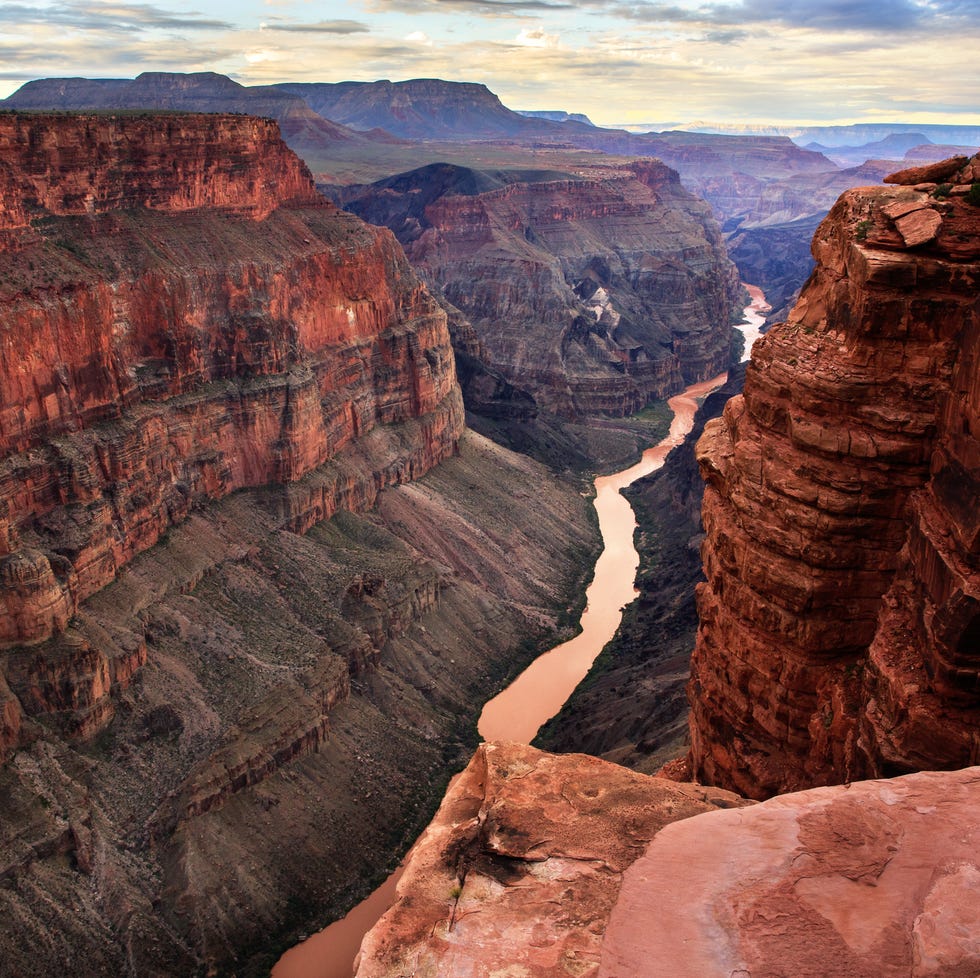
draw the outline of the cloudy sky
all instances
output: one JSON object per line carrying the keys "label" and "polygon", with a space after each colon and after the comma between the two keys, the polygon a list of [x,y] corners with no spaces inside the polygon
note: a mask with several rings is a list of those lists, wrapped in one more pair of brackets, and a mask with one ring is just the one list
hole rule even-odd
{"label": "cloudy sky", "polygon": [[213,0],[58,0],[0,1],[0,95],[7,95],[28,79],[53,76],[132,77],[144,70],[220,71],[247,85],[287,80],[328,81],[433,77],[486,83],[510,108],[582,111],[601,124],[715,122],[776,124],[902,120],[980,125],[980,0],[672,0]]}

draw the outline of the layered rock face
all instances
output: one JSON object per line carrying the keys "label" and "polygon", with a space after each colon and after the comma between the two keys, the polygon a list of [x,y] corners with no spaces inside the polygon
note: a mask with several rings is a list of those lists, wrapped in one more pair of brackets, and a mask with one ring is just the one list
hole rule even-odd
{"label": "layered rock face", "polygon": [[[366,509],[383,486],[417,476],[454,452],[463,419],[445,317],[411,272],[391,235],[366,226],[320,199],[304,166],[283,144],[273,123],[241,117],[11,116],[0,119],[4,284],[0,486],[0,643],[7,647],[41,642],[62,631],[83,600],[105,586],[134,555],[151,546],[199,505],[248,486],[280,485],[268,502],[287,527],[300,532],[341,508]],[[94,654],[81,685],[55,704],[35,678],[18,677],[30,712],[80,708],[90,712],[131,667],[106,663]],[[338,466],[374,429],[403,425],[402,444],[380,464]],[[81,726],[90,734],[103,721],[90,717]]]}
{"label": "layered rock face", "polygon": [[643,162],[615,168],[593,167],[588,176],[520,171],[486,173],[439,164],[347,194],[344,205],[366,219],[392,227],[420,275],[468,318],[481,342],[486,364],[512,384],[529,391],[543,408],[570,417],[601,412],[623,415],[724,370],[729,360],[731,314],[737,297],[737,273],[725,255],[720,235],[707,207],[684,191],[675,173],[658,162]]}
{"label": "layered rock face", "polygon": [[700,627],[690,683],[693,773],[758,798],[788,789],[924,768],[956,768],[978,761],[975,732],[980,715],[976,640],[980,618],[980,543],[977,520],[980,479],[980,394],[978,390],[980,211],[967,192],[980,178],[980,161],[961,159],[888,178],[894,185],[846,193],[817,231],[813,247],[818,266],[787,323],[775,328],[755,348],[742,397],[730,401],[721,420],[708,426],[697,450],[707,485],[703,513],[707,536],[702,550],[707,582],[699,591]]}
{"label": "layered rock face", "polygon": [[392,140],[387,134],[360,133],[323,117],[315,112],[300,98],[274,86],[243,86],[226,76],[212,72],[181,73],[171,72],[144,72],[133,79],[44,78],[28,82],[1,103],[4,108],[21,111],[62,110],[146,109],[183,112],[238,113],[276,120],[286,144],[305,159],[325,154],[362,153],[367,156],[382,143]]}

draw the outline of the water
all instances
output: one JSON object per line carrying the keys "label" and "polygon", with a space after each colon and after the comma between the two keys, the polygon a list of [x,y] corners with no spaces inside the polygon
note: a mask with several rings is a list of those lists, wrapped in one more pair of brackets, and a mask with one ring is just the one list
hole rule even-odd
{"label": "water", "polygon": [[674,414],[668,435],[657,445],[645,451],[640,462],[618,473],[595,479],[596,496],[594,501],[604,548],[596,563],[593,580],[586,592],[587,603],[581,619],[582,631],[574,638],[541,655],[503,691],[485,705],[478,724],[478,730],[483,740],[508,740],[530,744],[541,725],[559,710],[588,671],[601,650],[612,639],[621,620],[623,608],[634,600],[637,594],[634,583],[640,557],[632,544],[636,521],[632,508],[620,490],[662,466],[670,449],[681,443],[692,428],[698,399],[725,382],[723,374],[710,380],[693,385],[667,402]]}

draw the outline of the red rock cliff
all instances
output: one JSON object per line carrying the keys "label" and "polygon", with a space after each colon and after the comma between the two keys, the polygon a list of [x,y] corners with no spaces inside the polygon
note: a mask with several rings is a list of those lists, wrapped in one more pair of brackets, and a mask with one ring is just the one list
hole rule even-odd
{"label": "red rock cliff", "polygon": [[980,159],[959,159],[934,172],[891,178],[897,185],[846,192],[816,233],[813,249],[818,266],[790,318],[756,345],[742,397],[730,400],[722,419],[708,426],[697,450],[707,485],[703,515],[707,535],[702,552],[708,582],[699,591],[700,626],[690,685],[693,771],[697,777],[758,797],[802,787],[925,768],[958,768],[978,761],[976,731],[980,716],[980,322],[980,210],[967,193],[980,177]]}
{"label": "red rock cliff", "polygon": [[725,253],[720,233],[708,207],[684,190],[676,173],[659,162],[649,160],[621,166],[595,166],[573,175],[553,172],[492,173],[436,164],[373,185],[345,205],[361,216],[394,229],[419,274],[471,320],[488,365],[513,384],[532,393],[544,408],[568,416],[604,412],[623,415],[725,370],[730,359],[731,315],[738,292],[737,272]]}
{"label": "red rock cliff", "polygon": [[[242,116],[140,115],[11,115],[0,118],[0,258],[3,262],[0,389],[0,647],[39,642],[60,631],[82,602],[200,503],[251,485],[281,485],[268,501],[287,527],[301,531],[340,508],[367,508],[382,487],[419,475],[454,451],[463,417],[444,315],[415,277],[394,239],[320,199],[305,167],[283,144],[273,123]],[[352,464],[320,469],[351,455],[360,439],[379,426],[390,426],[398,443],[380,472]]]}

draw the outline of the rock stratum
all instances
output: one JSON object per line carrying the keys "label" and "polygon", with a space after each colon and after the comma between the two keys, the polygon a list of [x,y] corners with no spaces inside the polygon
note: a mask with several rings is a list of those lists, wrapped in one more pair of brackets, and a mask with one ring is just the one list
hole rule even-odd
{"label": "rock stratum", "polygon": [[[728,401],[721,418],[708,422],[695,450],[705,480],[703,561],[707,581],[698,588],[699,629],[689,688],[692,747],[685,772],[717,787],[677,784],[689,803],[661,793],[665,780],[508,744],[486,744],[450,793],[402,877],[399,902],[365,939],[358,978],[404,975],[636,977],[799,974],[800,978],[975,975],[980,965],[977,834],[980,610],[980,439],[980,302],[980,157],[965,157],[892,175],[886,185],[847,192],[816,231],[816,269],[788,321],[757,341],[741,395]],[[748,807],[726,787],[756,798],[790,791]],[[689,804],[697,790],[700,804],[731,810],[694,812]],[[613,745],[627,725],[609,726]],[[655,681],[662,664],[652,649]]]}
{"label": "rock stratum", "polygon": [[[249,486],[281,484],[280,510],[291,528],[301,531],[340,508],[368,508],[381,487],[421,474],[453,452],[463,423],[445,317],[412,274],[392,237],[353,220],[319,198],[306,167],[283,144],[272,123],[234,117],[106,118],[13,115],[1,120],[4,161],[1,223],[5,262],[0,470],[3,607],[0,640],[4,645],[37,643],[61,631],[81,602],[113,579],[120,568],[203,502]],[[377,428],[406,423],[417,425],[416,439],[378,471],[324,477],[313,474]]]}
{"label": "rock stratum", "polygon": [[980,159],[963,157],[889,176],[889,185],[846,192],[817,231],[812,247],[818,266],[787,322],[772,330],[754,349],[742,396],[729,402],[722,419],[709,425],[697,448],[707,485],[703,515],[707,535],[702,551],[707,581],[698,592],[700,627],[691,675],[691,770],[696,777],[758,797],[797,788],[928,768],[951,769],[977,763],[980,713],[980,498],[980,304],[980,208],[976,203]]}
{"label": "rock stratum", "polygon": [[476,335],[478,358],[512,385],[529,392],[543,409],[571,418],[598,413],[625,415],[726,369],[730,356],[732,315],[739,296],[738,280],[709,209],[684,190],[676,173],[655,160],[616,166],[594,166],[580,175],[548,171],[480,171],[448,164],[435,164],[361,188],[349,188],[339,197],[348,210],[394,231],[419,275],[468,321]]}
{"label": "rock stratum", "polygon": [[445,315],[413,274],[394,238],[325,202],[272,123],[237,115],[105,114],[0,116],[0,260],[4,301],[0,486],[3,649],[0,653],[0,972],[22,976],[265,974],[285,944],[346,911],[414,838],[439,798],[447,770],[468,747],[480,696],[558,632],[595,545],[579,488],[465,430]]}
{"label": "rock stratum", "polygon": [[973,975],[980,966],[977,907],[980,873],[975,807],[980,799],[980,769],[930,773],[797,792],[754,805],[726,791],[650,778],[584,755],[546,755],[524,746],[485,744],[450,790],[441,809],[410,857],[395,905],[364,939],[355,978],[466,976],[617,978],[666,974],[692,978],[791,974],[804,978],[883,978]]}

